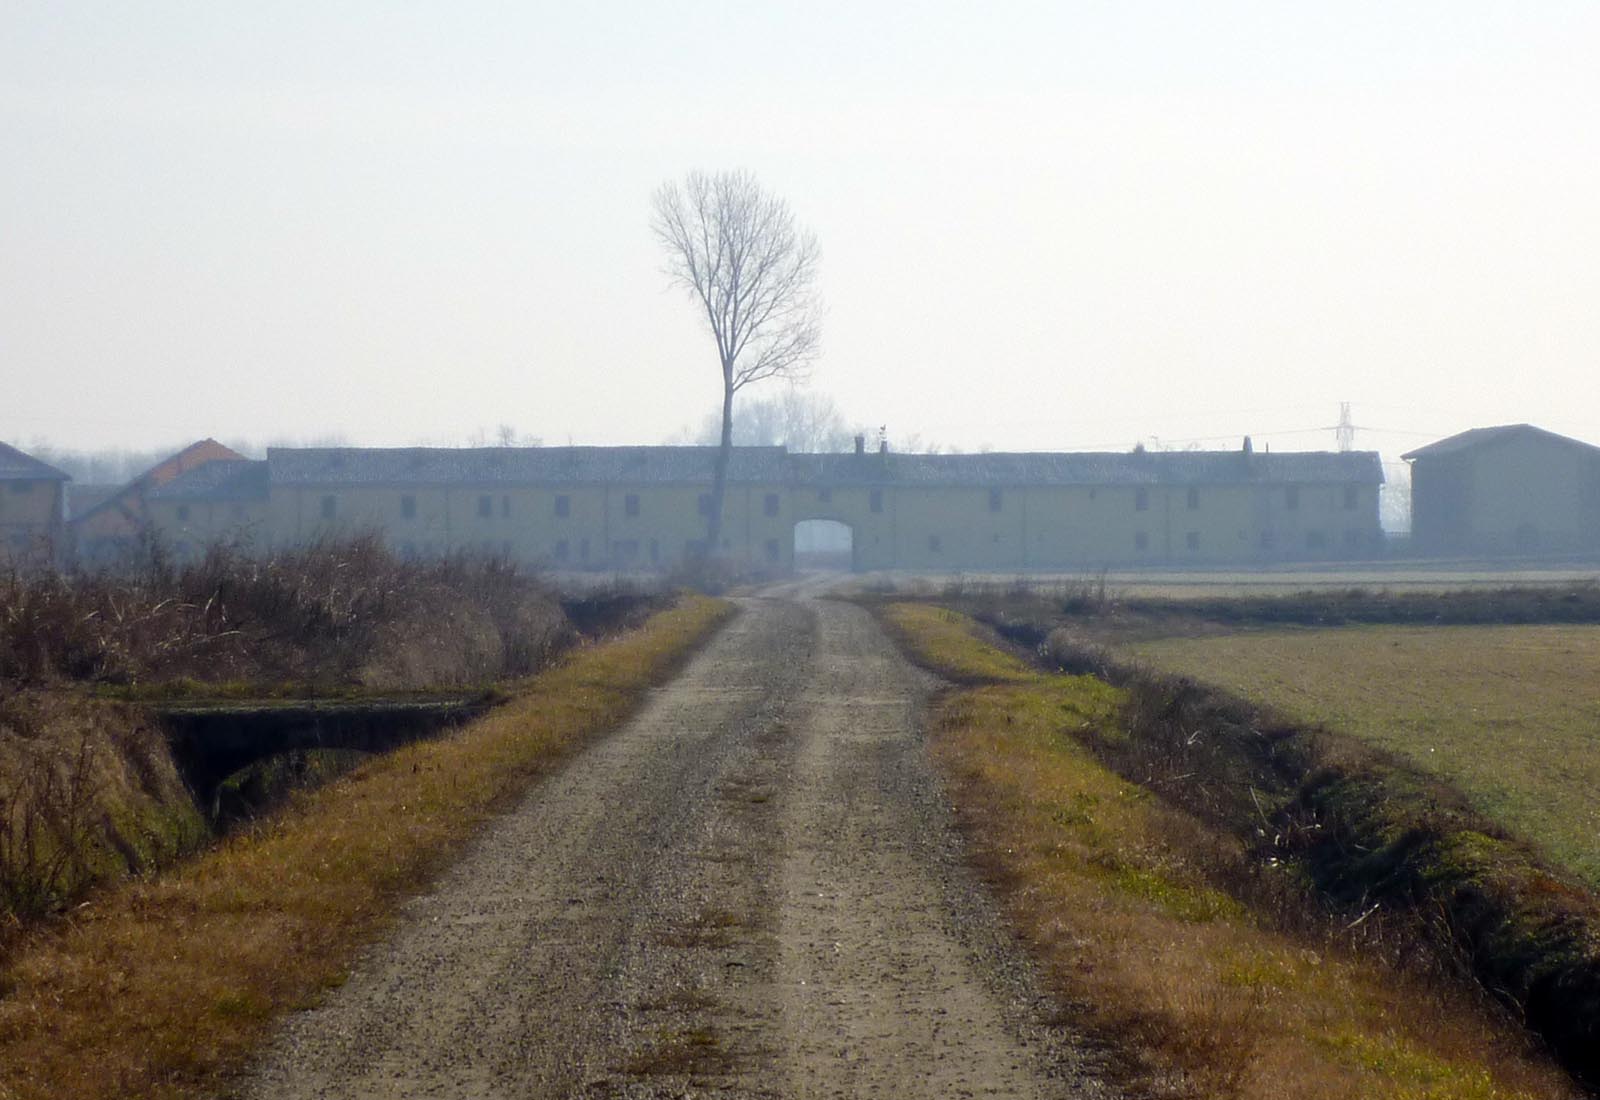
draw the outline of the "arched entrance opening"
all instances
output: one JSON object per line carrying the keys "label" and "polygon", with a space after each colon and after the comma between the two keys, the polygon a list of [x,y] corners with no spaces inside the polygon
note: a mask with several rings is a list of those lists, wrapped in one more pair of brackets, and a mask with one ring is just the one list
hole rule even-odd
{"label": "arched entrance opening", "polygon": [[855,551],[852,528],[843,522],[826,519],[811,519],[797,522],[794,528],[794,566],[797,572],[830,572],[851,571],[855,570]]}

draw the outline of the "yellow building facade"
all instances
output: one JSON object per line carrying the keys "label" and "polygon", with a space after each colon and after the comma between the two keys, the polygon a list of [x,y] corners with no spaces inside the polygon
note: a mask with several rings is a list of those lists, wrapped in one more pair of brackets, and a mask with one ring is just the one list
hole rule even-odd
{"label": "yellow building facade", "polygon": [[[797,525],[826,520],[847,532],[850,560],[856,569],[1013,571],[1135,565],[1199,565],[1286,559],[1340,560],[1368,556],[1379,550],[1378,495],[1383,476],[1376,454],[1208,452],[903,455],[884,452],[814,455],[769,448],[736,448],[730,466],[719,556],[780,572],[793,567]],[[219,539],[267,549],[357,532],[375,532],[404,557],[483,551],[554,569],[667,570],[703,552],[716,449],[697,447],[614,448],[274,448],[263,461],[212,462],[150,493],[151,522],[170,545],[187,554]]]}

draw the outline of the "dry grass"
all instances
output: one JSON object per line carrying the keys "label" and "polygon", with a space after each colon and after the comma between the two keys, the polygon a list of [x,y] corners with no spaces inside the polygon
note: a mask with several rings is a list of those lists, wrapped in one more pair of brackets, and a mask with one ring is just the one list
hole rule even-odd
{"label": "dry grass", "polygon": [[160,879],[106,893],[57,926],[35,932],[17,946],[0,971],[0,1099],[182,1097],[210,1092],[251,1053],[279,1014],[311,1003],[342,980],[356,947],[379,933],[400,900],[436,874],[476,829],[587,738],[616,724],[685,653],[732,612],[724,603],[695,598],[655,617],[644,628],[614,642],[575,652],[555,667],[518,688],[511,703],[447,738],[418,743],[376,759],[328,787],[299,797],[288,812]]}
{"label": "dry grass", "polygon": [[187,679],[403,688],[480,682],[538,671],[570,638],[570,627],[551,589],[504,559],[464,556],[424,561],[401,561],[387,550],[380,536],[371,533],[321,541],[258,559],[226,544],[213,545],[200,560],[177,564],[153,546],[144,559],[121,570],[72,575],[0,571],[0,682],[41,683],[69,680],[124,686]]}
{"label": "dry grass", "polygon": [[975,637],[968,621],[936,607],[896,604],[883,610],[885,621],[918,658],[949,678],[972,685],[946,695],[936,712],[934,751],[949,777],[959,812],[1017,925],[1091,1028],[1131,1054],[1127,1068],[1142,1090],[1163,1095],[1334,1098],[1352,1097],[1466,1098],[1571,1096],[1576,1092],[1567,1076],[1531,1051],[1525,1032],[1458,990],[1437,988],[1362,959],[1328,939],[1286,935],[1216,886],[1215,869],[1226,865],[1237,844],[1103,768],[1079,740],[1087,734],[1107,735],[1123,704],[1121,691],[1093,678],[1034,674],[981,685],[982,670],[996,665],[995,651]]}
{"label": "dry grass", "polygon": [[1600,728],[1600,627],[1540,625],[1412,628],[1372,627],[1268,632],[1160,640],[1129,646],[1127,651],[1161,668],[1223,686],[1305,722],[1323,723],[1389,750],[1460,787],[1480,812],[1543,847],[1558,862],[1600,886],[1600,803],[1600,754],[1594,751]]}
{"label": "dry grass", "polygon": [[0,689],[0,952],[21,921],[59,909],[97,883],[150,870],[198,848],[209,836],[203,819],[194,806],[160,733],[134,708],[65,692]]}

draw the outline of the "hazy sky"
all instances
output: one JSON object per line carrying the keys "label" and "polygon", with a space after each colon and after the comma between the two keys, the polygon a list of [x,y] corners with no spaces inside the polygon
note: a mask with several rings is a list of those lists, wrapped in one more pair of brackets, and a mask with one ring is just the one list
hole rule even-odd
{"label": "hazy sky", "polygon": [[550,443],[659,442],[700,419],[719,397],[714,356],[689,302],[668,287],[647,220],[653,187],[692,169],[746,168],[786,199],[823,244],[824,354],[812,380],[857,421],[968,448],[1113,448],[1253,433],[1276,447],[1329,447],[1339,400],[1354,402],[1360,445],[1394,453],[1468,426],[1526,420],[1600,443],[1600,3],[859,3],[298,3],[0,2],[0,439],[81,447],[158,444],[195,438],[343,438],[353,443],[459,442],[504,422]]}

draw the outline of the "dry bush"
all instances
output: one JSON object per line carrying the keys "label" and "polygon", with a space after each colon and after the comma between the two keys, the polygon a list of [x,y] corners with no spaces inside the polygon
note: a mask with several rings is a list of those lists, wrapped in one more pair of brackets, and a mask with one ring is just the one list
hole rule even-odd
{"label": "dry bush", "polygon": [[123,685],[184,679],[416,687],[466,683],[535,671],[568,641],[569,629],[557,599],[543,583],[504,560],[462,556],[424,562],[401,561],[386,550],[380,538],[370,534],[316,543],[259,559],[228,545],[215,545],[199,561],[179,565],[153,546],[136,568],[114,573],[0,575],[0,681],[35,683],[64,679]]}

